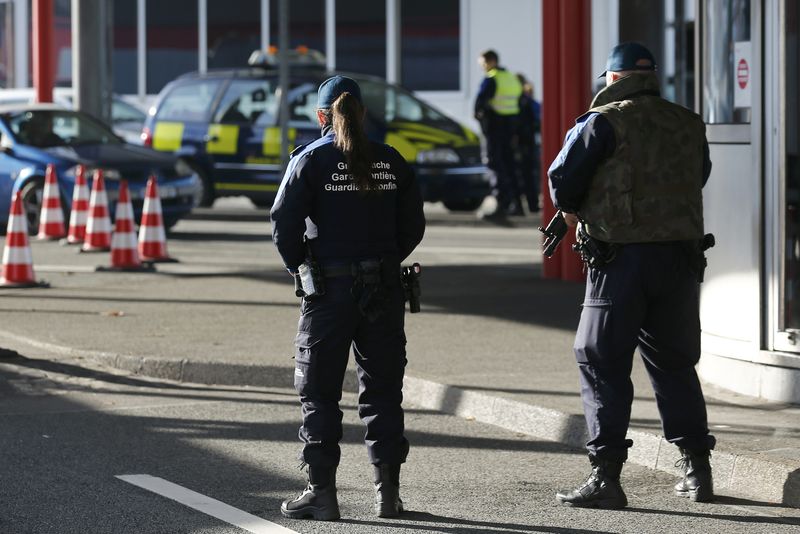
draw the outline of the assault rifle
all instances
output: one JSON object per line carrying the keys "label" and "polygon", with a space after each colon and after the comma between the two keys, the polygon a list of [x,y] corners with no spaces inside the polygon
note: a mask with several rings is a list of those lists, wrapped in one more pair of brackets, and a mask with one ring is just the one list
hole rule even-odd
{"label": "assault rifle", "polygon": [[561,211],[559,210],[550,221],[545,229],[541,226],[537,229],[544,234],[545,238],[543,245],[543,254],[547,257],[552,257],[554,253],[567,231],[567,225],[565,220]]}

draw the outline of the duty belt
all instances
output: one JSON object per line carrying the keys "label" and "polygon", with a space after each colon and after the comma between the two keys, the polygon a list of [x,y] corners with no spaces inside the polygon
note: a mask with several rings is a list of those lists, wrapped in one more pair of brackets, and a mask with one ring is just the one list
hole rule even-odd
{"label": "duty belt", "polygon": [[323,276],[326,278],[334,278],[348,276],[354,276],[353,268],[352,264],[338,264],[340,265],[323,266],[322,268]]}

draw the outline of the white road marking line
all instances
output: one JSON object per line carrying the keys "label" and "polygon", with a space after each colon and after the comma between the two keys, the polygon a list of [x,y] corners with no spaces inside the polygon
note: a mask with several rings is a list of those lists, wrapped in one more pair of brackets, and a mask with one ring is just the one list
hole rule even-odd
{"label": "white road marking line", "polygon": [[180,503],[184,505],[216,518],[254,534],[299,534],[294,531],[248,513],[206,496],[195,492],[161,478],[143,474],[141,475],[117,475],[116,478]]}

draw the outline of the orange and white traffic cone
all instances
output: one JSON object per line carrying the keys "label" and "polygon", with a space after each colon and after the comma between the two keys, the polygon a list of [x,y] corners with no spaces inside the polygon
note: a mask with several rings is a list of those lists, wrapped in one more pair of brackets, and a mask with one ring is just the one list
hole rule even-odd
{"label": "orange and white traffic cone", "polygon": [[65,228],[63,212],[61,204],[59,187],[55,168],[53,164],[47,164],[46,175],[39,221],[39,227],[37,239],[42,240],[57,240],[65,237],[67,233]]}
{"label": "orange and white traffic cone", "polygon": [[105,188],[102,170],[97,169],[94,174],[93,184],[91,194],[89,206],[89,213],[84,242],[80,250],[82,252],[101,252],[110,250],[111,238],[111,225]]}
{"label": "orange and white traffic cone", "polygon": [[73,192],[72,204],[69,223],[69,229],[66,244],[79,244],[83,243],[85,238],[89,204],[89,194],[85,176],[85,167],[79,164],[76,174],[75,186]]}
{"label": "orange and white traffic cone", "polygon": [[111,270],[137,271],[142,270],[152,270],[152,265],[144,266],[138,255],[133,210],[126,180],[120,180],[119,197],[116,212],[115,228],[111,243]]}
{"label": "orange and white traffic cone", "polygon": [[46,284],[36,282],[32,263],[32,256],[28,238],[28,225],[23,211],[21,195],[15,192],[9,216],[5,243],[2,260],[2,272],[0,276],[0,288],[9,288],[46,286]]}
{"label": "orange and white traffic cone", "polygon": [[176,262],[177,260],[168,256],[165,231],[163,223],[162,212],[156,177],[151,175],[148,179],[138,239],[138,250],[140,257],[144,260],[155,262]]}

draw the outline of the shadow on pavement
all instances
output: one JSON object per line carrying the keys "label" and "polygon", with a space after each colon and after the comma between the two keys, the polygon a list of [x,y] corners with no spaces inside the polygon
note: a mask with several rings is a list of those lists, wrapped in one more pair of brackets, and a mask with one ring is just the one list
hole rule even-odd
{"label": "shadow on pavement", "polygon": [[210,241],[241,242],[271,242],[272,239],[265,225],[265,230],[264,234],[250,233],[216,232],[200,232],[194,231],[190,232],[172,231],[169,236],[170,240],[183,241],[201,241],[205,242]]}
{"label": "shadow on pavement", "polygon": [[[21,356],[2,361],[7,364],[75,377],[86,378],[113,384],[160,390],[166,393],[147,391],[120,393],[130,396],[134,395],[178,398],[192,400],[204,400],[218,402],[230,401],[234,402],[295,405],[299,408],[299,402],[293,393],[282,391],[254,391],[248,393],[273,394],[293,398],[285,401],[272,400],[268,401],[238,397],[227,397],[212,394],[220,391],[247,395],[246,390],[210,386],[201,387],[155,381],[149,381],[107,373],[70,364],[45,360],[37,360]],[[170,428],[180,434],[179,429],[186,429],[193,435],[206,428],[213,428],[214,432],[202,434],[215,439],[260,440],[279,435],[287,436],[284,441],[296,442],[296,431],[300,421],[298,416],[298,423],[283,424],[251,423],[231,423],[223,427],[218,423],[196,419],[186,420],[155,418],[143,418],[142,422],[161,428]],[[537,450],[554,453],[571,453],[564,445],[552,442],[532,441],[526,436],[517,440],[477,438],[408,430],[407,435],[411,442],[433,447],[452,447],[468,449],[505,450],[511,451],[526,450]],[[363,425],[344,424],[343,443],[363,443]],[[83,390],[89,392],[100,393],[104,390],[78,384],[69,384],[70,391]],[[405,411],[410,415],[417,413],[440,414],[436,412],[410,409]],[[184,395],[186,391],[196,392],[209,391],[208,395]],[[342,409],[353,410],[357,409],[343,402]],[[168,395],[167,390],[175,390],[175,395]]]}
{"label": "shadow on pavement", "polygon": [[[639,508],[625,508],[624,511],[634,513],[688,517],[729,521],[738,523],[757,524],[792,525],[800,525],[800,519],[779,517],[771,517],[751,515],[728,515],[716,513],[707,513],[697,512]],[[754,501],[729,497],[718,496],[714,503],[721,504],[743,506],[759,506],[780,507],[784,505]]]}
{"label": "shadow on pavement", "polygon": [[[180,299],[137,297],[129,296],[121,297],[84,296],[70,295],[56,295],[43,293],[37,296],[37,299],[42,300],[90,301],[103,302],[114,302],[118,303],[123,302],[147,303],[164,304],[177,304],[211,306],[237,306],[260,307],[272,307],[276,306],[285,307],[298,307],[298,302],[277,302],[250,300],[225,300],[221,299],[217,300],[207,299]],[[59,309],[51,312],[55,313],[59,313]]]}
{"label": "shadow on pavement", "polygon": [[540,265],[523,264],[443,265],[423,266],[421,281],[423,313],[455,313],[490,317],[527,324],[572,331],[577,327],[585,286],[579,283],[542,279]]}
{"label": "shadow on pavement", "polygon": [[[0,363],[66,375],[71,377],[86,378],[112,384],[160,389],[168,389],[182,391],[225,392],[232,392],[241,393],[242,389],[220,387],[215,385],[196,386],[174,383],[159,382],[154,380],[148,380],[138,379],[128,375],[121,375],[110,373],[95,369],[58,361],[28,358],[15,352],[15,356],[0,358]],[[294,397],[295,395],[280,391],[268,391],[272,394],[290,396]],[[265,393],[260,389],[257,393]]]}
{"label": "shadow on pavement", "polygon": [[[343,519],[339,522],[358,525],[373,526],[377,528],[384,527],[407,529],[414,532],[438,532],[446,534],[466,534],[471,533],[494,534],[502,534],[518,532],[527,533],[568,534],[614,534],[610,532],[595,530],[589,530],[563,527],[480,521],[449,517],[418,511],[407,511],[398,518],[386,522]],[[440,523],[440,525],[422,525],[421,522]]]}

